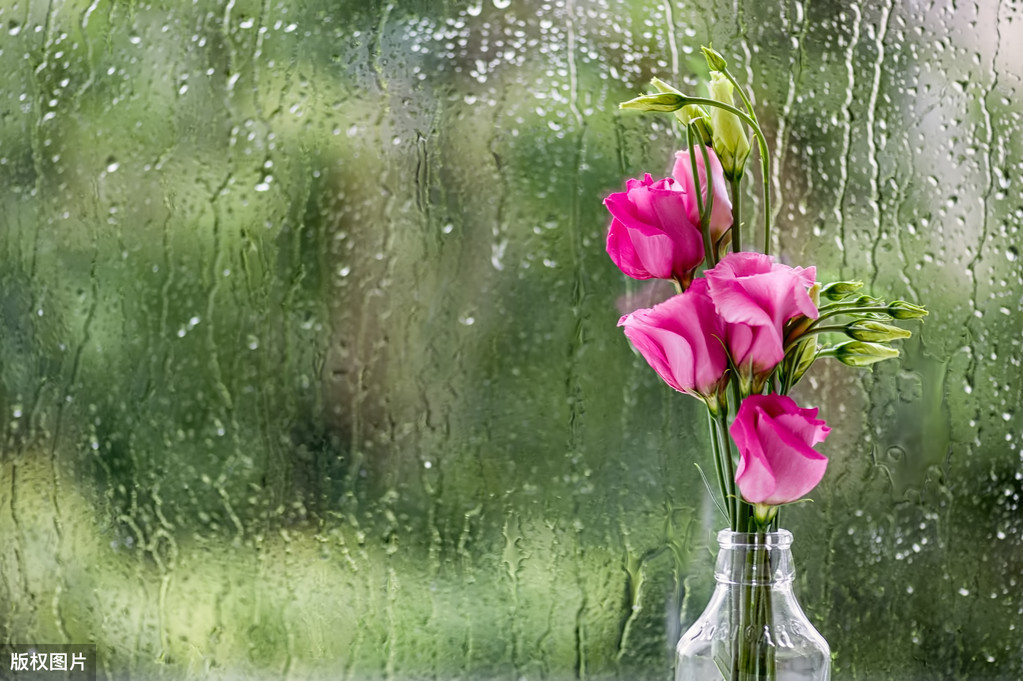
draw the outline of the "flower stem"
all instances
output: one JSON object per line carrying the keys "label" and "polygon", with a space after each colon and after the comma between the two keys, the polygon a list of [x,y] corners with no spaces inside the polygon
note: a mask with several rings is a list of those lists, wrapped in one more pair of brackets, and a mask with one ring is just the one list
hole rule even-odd
{"label": "flower stem", "polygon": [[755,110],[750,100],[742,87],[731,73],[726,68],[723,73],[727,79],[731,82],[733,86],[738,93],[747,111],[752,119],[758,124],[759,122],[756,115]]}
{"label": "flower stem", "polygon": [[732,235],[732,252],[738,252],[742,250],[741,229],[741,197],[740,192],[741,182],[741,178],[736,177],[731,180],[732,204],[732,225],[731,229]]}
{"label": "flower stem", "polygon": [[735,485],[735,465],[732,456],[730,436],[728,432],[728,411],[723,409],[718,412],[716,417],[720,446],[718,454],[721,461],[724,478],[722,490],[731,509],[730,518],[730,530],[735,531],[742,531],[738,523],[742,502]]}
{"label": "flower stem", "polygon": [[[687,127],[688,152],[690,159],[696,196],[697,206],[700,217],[700,227],[703,240],[706,267],[711,268],[717,264],[716,251],[711,240],[710,227],[710,205],[704,206],[702,186],[699,174],[695,148],[696,142],[701,139],[693,123]],[[699,142],[705,158],[705,168],[707,168],[706,155],[706,146]],[[708,187],[708,204],[712,203],[712,193]],[[712,173],[706,173],[709,182],[711,181]]]}
{"label": "flower stem", "polygon": [[888,314],[889,306],[881,306],[861,307],[851,304],[849,305],[841,305],[835,308],[828,307],[821,309],[819,317],[813,324],[816,324],[829,317],[846,314],[875,313]]}
{"label": "flower stem", "polygon": [[837,325],[819,326],[811,325],[807,330],[790,340],[784,347],[784,352],[787,356],[791,349],[805,340],[810,336],[825,333],[829,333],[833,332],[838,333],[845,331],[845,325]]}
{"label": "flower stem", "polygon": [[758,121],[746,113],[733,106],[707,98],[683,96],[684,105],[696,104],[719,108],[735,115],[741,120],[750,126],[757,139],[760,153],[763,179],[764,209],[764,254],[770,254],[771,234],[770,168],[770,161],[766,139],[759,125]]}
{"label": "flower stem", "polygon": [[716,418],[712,411],[708,408],[708,423],[710,428],[711,440],[713,451],[713,456],[719,489],[722,495],[723,507],[726,511],[726,519],[731,528],[733,524],[733,506],[728,496],[726,481],[722,460],[721,447]]}

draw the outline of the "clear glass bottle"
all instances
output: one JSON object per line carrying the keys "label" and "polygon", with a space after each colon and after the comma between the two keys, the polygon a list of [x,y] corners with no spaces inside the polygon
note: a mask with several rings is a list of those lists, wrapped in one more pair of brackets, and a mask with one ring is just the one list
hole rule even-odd
{"label": "clear glass bottle", "polygon": [[794,572],[791,552],[792,534],[785,530],[761,533],[738,533],[725,530],[718,533],[719,551],[715,570],[716,588],[705,611],[679,641],[677,648],[676,681],[828,681],[830,677],[830,650],[826,641],[807,619],[792,591]]}

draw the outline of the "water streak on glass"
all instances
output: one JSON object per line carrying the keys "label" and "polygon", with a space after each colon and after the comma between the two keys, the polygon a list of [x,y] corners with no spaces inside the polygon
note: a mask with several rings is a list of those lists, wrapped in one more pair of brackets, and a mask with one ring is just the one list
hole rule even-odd
{"label": "water streak on glass", "polygon": [[[609,0],[444,1],[198,0],[192,3],[0,0],[0,343],[0,588],[0,633],[6,642],[95,642],[105,679],[672,678],[672,647],[710,596],[714,532],[723,526],[694,464],[711,471],[702,410],[661,383],[615,328],[620,315],[671,293],[622,276],[603,253],[608,217],[601,200],[631,177],[667,174],[682,137],[669,118],[617,110],[657,76],[701,96],[707,69],[698,46],[712,42],[751,90],[770,144],[775,252],[789,265],[816,265],[821,281],[861,278],[872,295],[926,302],[932,313],[897,360],[858,374],[821,362],[797,393],[832,425],[829,472],[810,503],[786,509],[784,523],[797,535],[798,598],[835,653],[836,680],[1023,678],[1019,584],[1023,570],[1022,271],[1020,267],[1023,161],[1021,8],[1018,3]],[[744,203],[749,233],[761,233],[758,165]]]}

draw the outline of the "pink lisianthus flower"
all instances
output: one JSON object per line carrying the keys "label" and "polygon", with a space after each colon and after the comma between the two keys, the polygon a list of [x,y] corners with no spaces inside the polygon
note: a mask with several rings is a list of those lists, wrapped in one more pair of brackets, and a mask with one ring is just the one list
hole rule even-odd
{"label": "pink lisianthus flower", "polygon": [[830,430],[824,421],[816,418],[818,410],[800,408],[788,395],[749,395],[741,404],[729,432],[739,451],[740,461],[734,478],[744,500],[758,507],[758,516],[764,508],[794,502],[809,492],[821,481],[827,465],[827,458],[811,448],[826,438]]}
{"label": "pink lisianthus flower", "polygon": [[626,275],[636,279],[674,279],[684,286],[688,284],[694,271],[704,259],[703,239],[698,222],[694,224],[689,217],[688,200],[681,184],[670,178],[654,181],[649,173],[642,180],[628,179],[626,191],[610,194],[604,202],[613,218],[607,236],[607,251],[612,260]]}
{"label": "pink lisianthus flower", "polygon": [[770,256],[753,252],[739,252],[727,255],[716,266],[705,273],[711,296],[721,317],[729,323],[728,346],[735,367],[745,380],[765,378],[784,357],[785,345],[785,324],[791,319],[801,315],[814,320],[820,315],[808,291],[814,285],[816,276],[815,268],[794,268],[774,262]]}
{"label": "pink lisianthus flower", "polygon": [[728,359],[723,343],[724,326],[708,293],[706,280],[698,277],[687,290],[649,309],[641,309],[622,317],[618,324],[635,347],[662,379],[675,390],[703,398],[709,405],[716,406],[717,396],[727,381]]}
{"label": "pink lisianthus flower", "polygon": [[[732,207],[727,190],[721,162],[711,146],[707,146],[707,151],[711,170],[713,202],[709,224],[712,240],[716,243],[732,224]],[[699,205],[696,198],[696,188],[693,173],[692,161],[688,150],[676,152],[676,160],[672,175],[682,186],[688,198],[687,205],[689,218],[695,225],[700,226]],[[702,152],[698,147],[694,149],[701,190],[701,199],[706,205],[708,184],[706,168]]]}

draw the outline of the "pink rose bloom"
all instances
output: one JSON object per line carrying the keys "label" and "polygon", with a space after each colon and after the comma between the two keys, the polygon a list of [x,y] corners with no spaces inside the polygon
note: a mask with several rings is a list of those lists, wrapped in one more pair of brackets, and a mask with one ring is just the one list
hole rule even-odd
{"label": "pink rose bloom", "polygon": [[815,320],[818,316],[818,311],[807,290],[814,285],[816,277],[815,268],[794,268],[774,262],[770,256],[753,252],[740,252],[727,255],[712,269],[705,272],[711,296],[722,318],[729,323],[728,345],[735,366],[743,373],[764,374],[769,372],[784,358],[784,328],[787,321],[801,314]]}
{"label": "pink rose bloom", "polygon": [[641,309],[621,318],[618,325],[624,327],[624,333],[659,376],[675,390],[696,396],[711,397],[723,386],[728,364],[727,355],[720,339],[724,337],[723,325],[708,294],[706,280],[699,278],[683,293],[675,296],[649,309]]}
{"label": "pink rose bloom", "polygon": [[812,449],[813,445],[824,441],[830,430],[823,420],[816,419],[818,409],[802,409],[788,396],[770,394],[766,395],[751,395],[743,401],[730,429],[730,433],[739,450],[740,460],[735,479],[743,498],[750,503],[771,506],[789,503],[803,497],[821,481],[827,465],[827,458]]}
{"label": "pink rose bloom", "polygon": [[688,201],[681,185],[670,177],[654,182],[649,173],[642,180],[628,179],[626,191],[610,194],[604,202],[613,217],[607,236],[607,252],[616,265],[627,275],[636,279],[675,279],[687,284],[692,273],[704,259],[703,241],[698,222],[694,224],[689,218]]}
{"label": "pink rose bloom", "polygon": [[[712,147],[708,146],[707,150],[711,168],[711,176],[713,180],[713,195],[714,199],[709,226],[712,238],[716,243],[732,223],[732,207],[727,190],[721,163]],[[699,206],[696,199],[696,192],[691,160],[688,149],[676,153],[676,161],[672,174],[676,181],[680,183],[689,198],[687,202],[689,219],[696,225],[700,225]],[[701,198],[706,202],[708,181],[702,152],[696,147],[695,154],[701,189]]]}

